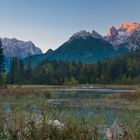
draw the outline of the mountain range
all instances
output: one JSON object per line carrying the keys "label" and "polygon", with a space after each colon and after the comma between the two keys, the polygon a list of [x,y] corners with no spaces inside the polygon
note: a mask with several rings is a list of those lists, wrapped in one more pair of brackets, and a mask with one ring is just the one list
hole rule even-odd
{"label": "mountain range", "polygon": [[66,42],[53,52],[49,58],[51,60],[56,60],[71,61],[78,60],[85,63],[94,62],[98,60],[107,59],[108,59],[114,56],[119,55],[119,51],[116,51],[113,47],[113,45],[108,42],[107,41],[103,39],[103,37],[96,32],[94,31],[91,33],[84,30],[75,34]]}
{"label": "mountain range", "polygon": [[38,47],[37,47],[30,41],[25,42],[17,39],[15,38],[10,39],[8,38],[1,38],[2,41],[4,54],[6,58],[17,57],[22,59],[28,57],[29,55],[33,55],[42,54],[41,48],[40,50]]}
{"label": "mountain range", "polygon": [[29,60],[28,55],[29,57],[29,54],[33,64],[36,64],[46,59],[48,60],[52,60],[73,61],[80,61],[84,63],[91,63],[100,60],[111,59],[109,58],[120,56],[125,54],[129,52],[140,48],[140,24],[134,22],[130,24],[122,24],[117,28],[113,26],[110,28],[106,36],[103,36],[98,33],[94,30],[91,32],[87,32],[86,30],[82,30],[78,32],[73,35],[63,44],[55,50],[50,49],[45,53],[43,54],[41,50],[34,45],[31,41],[26,42],[18,40],[13,38],[14,39],[3,38],[2,40],[3,44],[4,52],[6,58],[15,57],[21,58],[25,62]]}

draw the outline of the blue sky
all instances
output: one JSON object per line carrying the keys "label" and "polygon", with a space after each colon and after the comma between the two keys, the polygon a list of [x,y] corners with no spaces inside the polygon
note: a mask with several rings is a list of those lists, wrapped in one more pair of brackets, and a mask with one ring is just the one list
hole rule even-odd
{"label": "blue sky", "polygon": [[130,23],[134,21],[140,23],[140,0],[0,0],[0,36],[4,37],[15,38],[27,41],[30,40],[32,41],[45,52],[50,48],[55,49],[59,47],[63,43],[68,40],[71,35],[76,32],[84,29],[88,31],[92,31],[94,29],[103,35],[107,34],[108,28],[112,25],[117,26],[122,23]]}

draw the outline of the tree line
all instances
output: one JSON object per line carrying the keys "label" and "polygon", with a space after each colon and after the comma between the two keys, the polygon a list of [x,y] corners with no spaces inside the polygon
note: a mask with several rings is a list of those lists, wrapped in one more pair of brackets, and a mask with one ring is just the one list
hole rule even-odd
{"label": "tree line", "polygon": [[89,83],[90,84],[98,83],[103,84],[110,84],[114,83],[123,84],[130,84],[139,83],[140,81],[140,50],[137,50],[137,51],[129,53],[128,55],[121,57],[114,58],[110,60],[98,62],[91,64],[83,64],[80,62],[74,62],[54,61],[50,61],[46,60],[41,62],[41,63],[36,66],[32,66],[32,63],[30,58],[28,62],[24,63],[20,59],[14,58],[11,61],[11,68],[9,73],[8,74],[8,82],[11,84],[50,84],[61,85],[66,84],[70,85],[85,84]]}

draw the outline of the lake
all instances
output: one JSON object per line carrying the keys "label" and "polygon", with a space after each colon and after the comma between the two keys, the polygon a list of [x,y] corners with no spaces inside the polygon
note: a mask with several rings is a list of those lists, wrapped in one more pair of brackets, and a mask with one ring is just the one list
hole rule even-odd
{"label": "lake", "polygon": [[[39,95],[30,95],[22,96],[21,94],[21,97],[17,96],[7,97],[9,96],[2,96],[3,100],[1,100],[1,108],[4,112],[8,113],[11,112],[15,108],[19,110],[27,111],[28,112],[29,110],[39,115],[42,109],[42,107],[44,111],[49,109],[48,115],[54,115],[60,119],[60,115],[72,116],[85,117],[96,117],[99,115],[103,115],[105,118],[106,123],[113,123],[113,121],[117,119],[117,117],[123,118],[123,113],[136,114],[136,115],[140,113],[139,110],[139,104],[130,100],[120,98],[116,98],[120,93],[127,94],[131,93],[135,91],[134,88],[117,88],[113,87],[109,88],[103,87],[102,88],[98,87],[94,87],[88,88],[84,87],[76,88],[52,87],[47,88],[47,89],[51,94],[51,98],[48,99],[47,97],[41,94]],[[46,90],[46,88],[39,88],[35,90],[39,90]]]}

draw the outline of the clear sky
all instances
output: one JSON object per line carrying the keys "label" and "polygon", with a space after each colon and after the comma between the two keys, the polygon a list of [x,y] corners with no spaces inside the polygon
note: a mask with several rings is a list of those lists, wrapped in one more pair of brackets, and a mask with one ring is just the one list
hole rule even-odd
{"label": "clear sky", "polygon": [[3,37],[15,38],[27,41],[32,40],[35,44],[35,45],[39,47],[45,52],[50,48],[55,49],[59,47],[63,43],[68,40],[70,36],[74,33],[80,30],[84,29],[88,31],[92,31],[94,29],[103,35],[105,35],[111,25],[117,26],[122,23],[130,23],[134,21],[140,23],[140,0],[0,0],[0,36]]}

